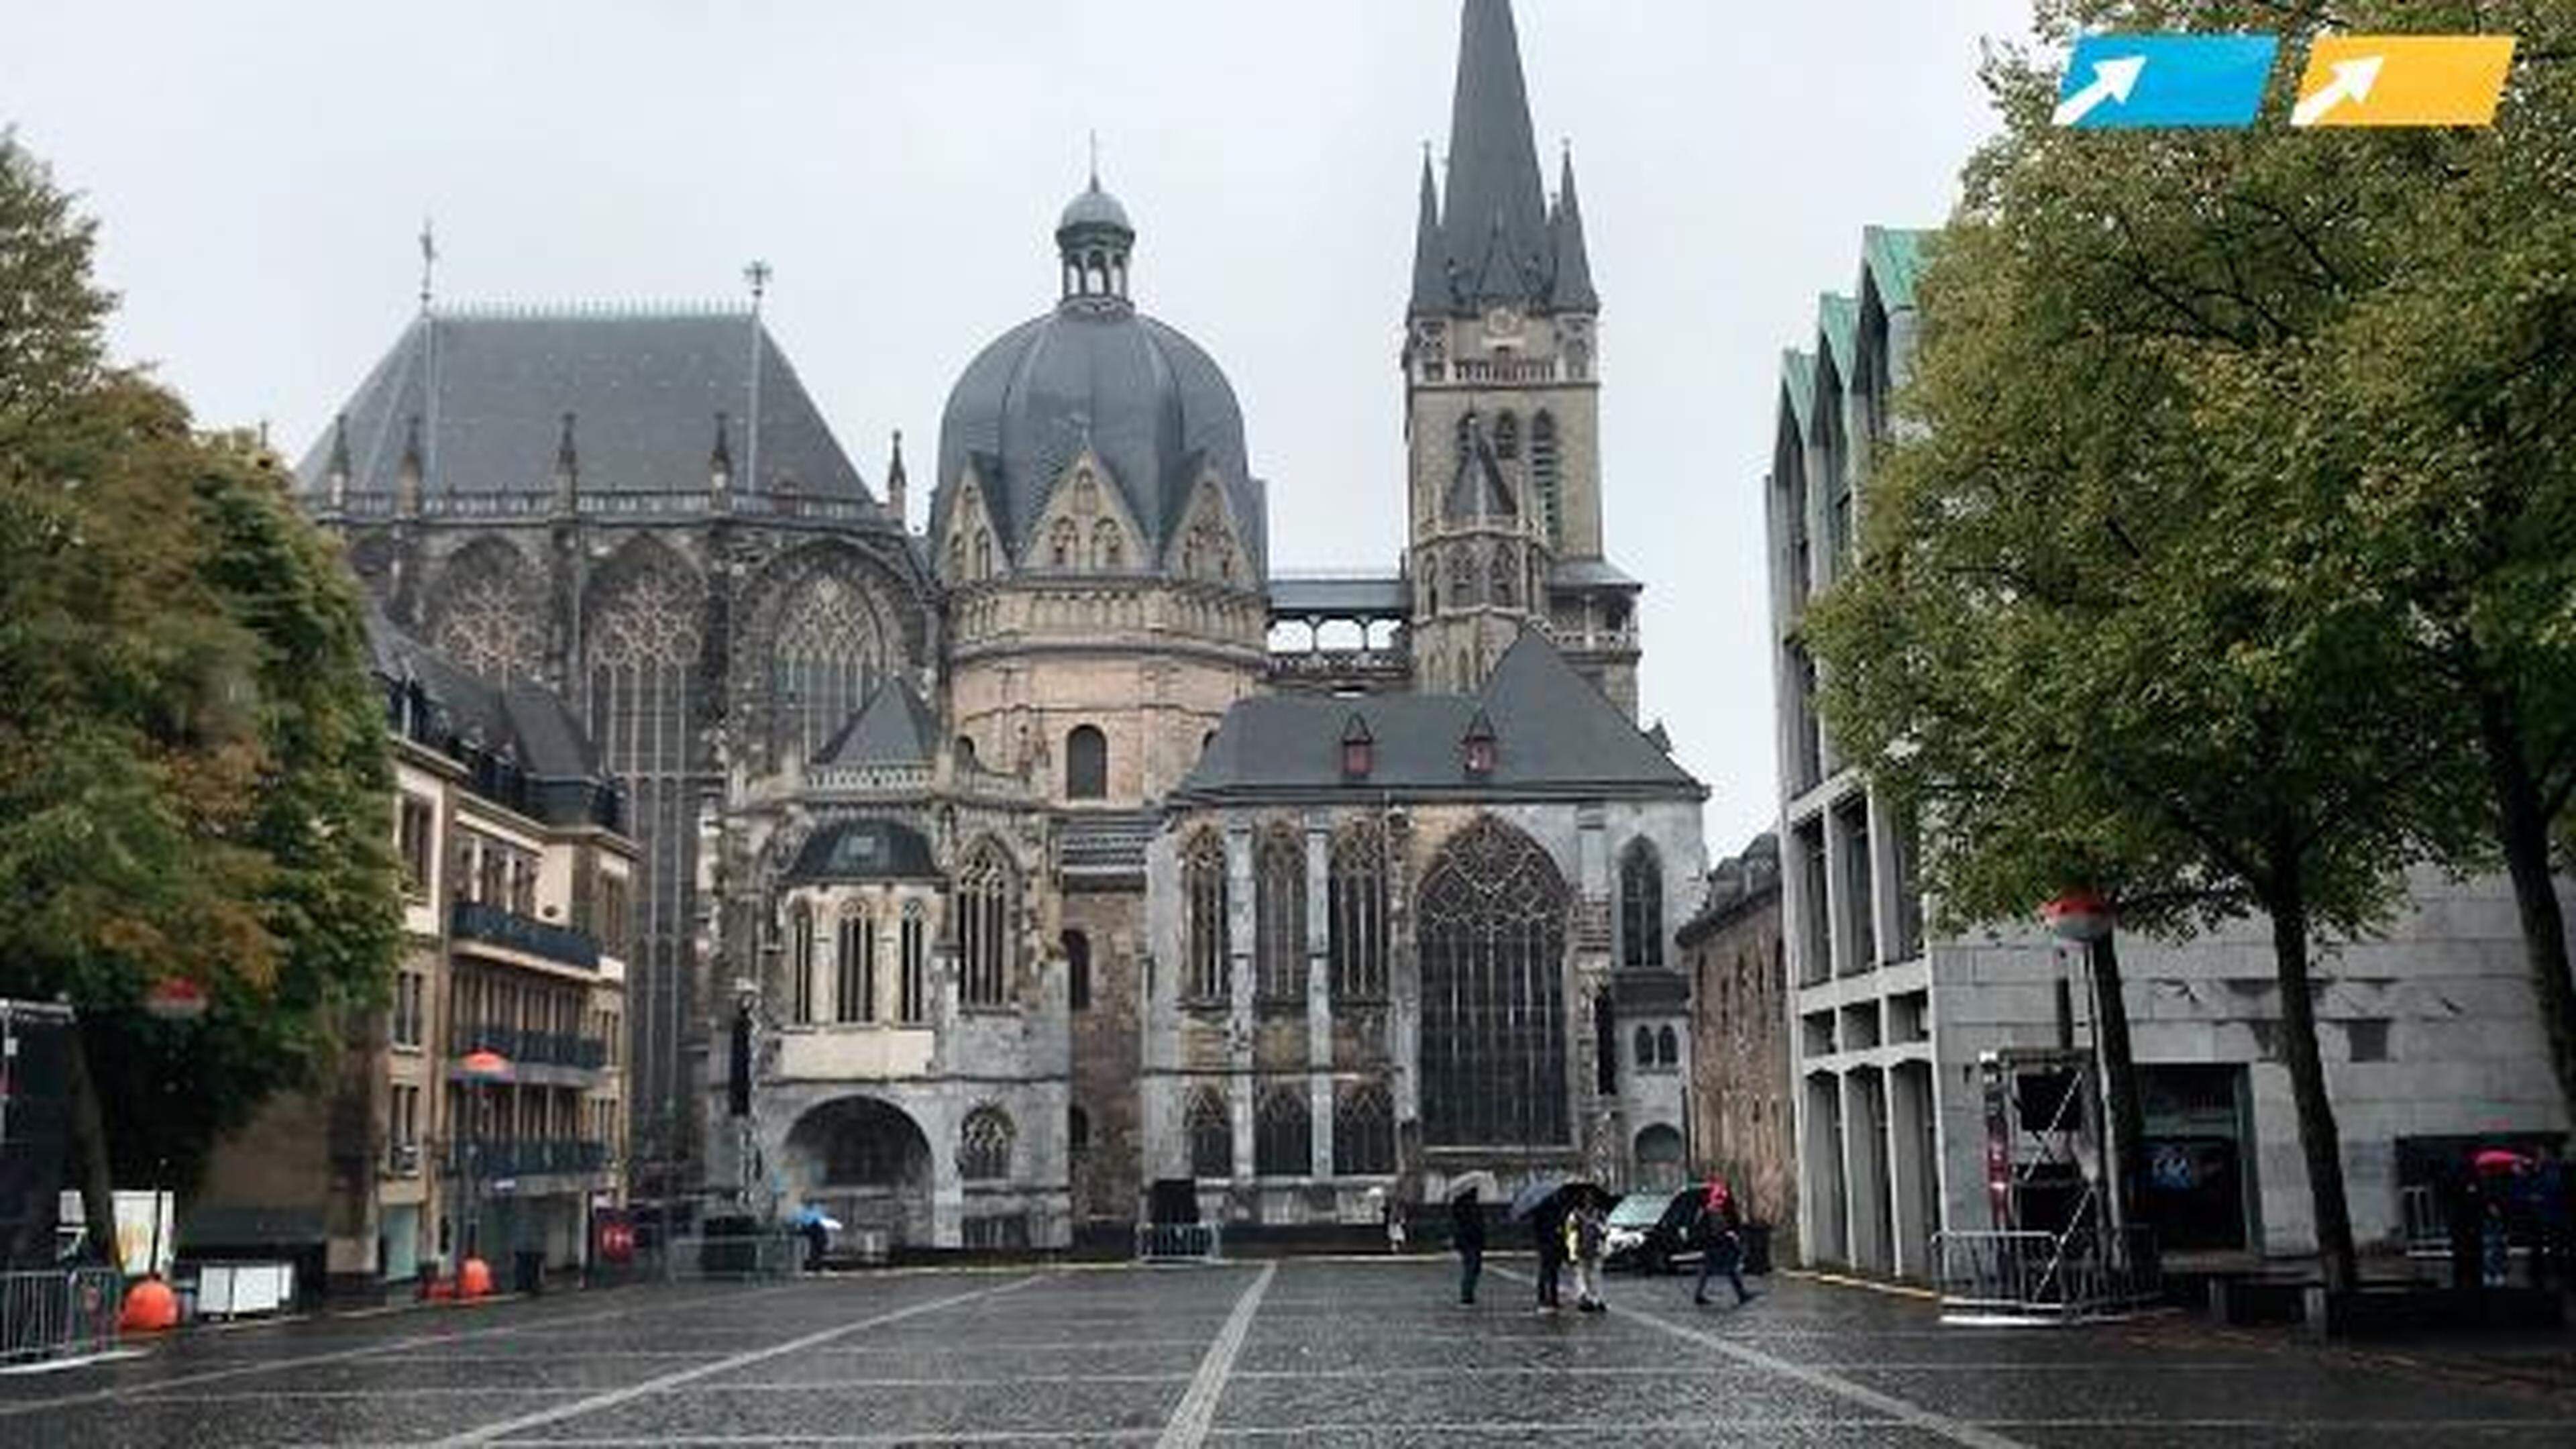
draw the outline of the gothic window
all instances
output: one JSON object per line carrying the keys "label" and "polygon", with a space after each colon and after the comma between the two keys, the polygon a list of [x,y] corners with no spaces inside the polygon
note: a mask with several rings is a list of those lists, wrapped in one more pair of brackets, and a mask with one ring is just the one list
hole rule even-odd
{"label": "gothic window", "polygon": [[1255,890],[1255,956],[1257,994],[1262,1001],[1283,1005],[1303,1002],[1305,975],[1305,858],[1299,833],[1284,825],[1275,825],[1262,836],[1256,857]]}
{"label": "gothic window", "polygon": [[534,677],[543,658],[547,615],[532,569],[516,550],[503,542],[489,541],[469,545],[450,562],[433,596],[431,640],[439,651],[473,673],[497,682]]}
{"label": "gothic window", "polygon": [[848,579],[823,573],[799,585],[781,608],[771,650],[772,748],[781,751],[793,745],[809,761],[858,708],[881,668],[884,654],[877,619],[861,588]]}
{"label": "gothic window", "polygon": [[1067,959],[1069,1009],[1077,1012],[1089,1009],[1091,1002],[1091,947],[1087,934],[1079,930],[1066,930],[1060,939]]}
{"label": "gothic window", "polygon": [[1642,838],[1633,841],[1622,855],[1620,869],[1620,963],[1627,968],[1659,968],[1663,966],[1663,894],[1659,859],[1651,843]]}
{"label": "gothic window", "polygon": [[1106,797],[1107,757],[1105,735],[1095,726],[1083,724],[1068,733],[1065,750],[1066,764],[1066,797],[1077,800],[1098,800]]}
{"label": "gothic window", "polygon": [[1517,607],[1518,584],[1520,569],[1517,553],[1507,546],[1497,546],[1490,560],[1489,583],[1491,600],[1496,606],[1507,609]]}
{"label": "gothic window", "polygon": [[1449,562],[1449,590],[1453,609],[1473,607],[1478,601],[1475,587],[1477,570],[1468,548],[1463,546],[1452,552]]}
{"label": "gothic window", "polygon": [[1562,546],[1559,448],[1556,424],[1551,414],[1543,410],[1534,415],[1530,431],[1530,469],[1533,491],[1539,499],[1542,519],[1550,546]]}
{"label": "gothic window", "polygon": [[790,932],[791,1018],[796,1024],[811,1024],[815,1019],[815,943],[812,913],[807,905],[800,903],[791,908]]}
{"label": "gothic window", "polygon": [[956,890],[958,957],[962,973],[961,998],[967,1007],[996,1008],[1007,1005],[1012,987],[1016,906],[1015,874],[999,846],[988,840],[975,847],[959,875]]}
{"label": "gothic window", "polygon": [[1563,971],[1567,906],[1562,877],[1544,851],[1524,833],[1490,816],[1481,816],[1444,845],[1417,893],[1422,1002],[1419,1038],[1424,1139],[1434,1146],[1563,1145],[1569,1138]]}
{"label": "gothic window", "polygon": [[1494,431],[1494,451],[1498,459],[1509,461],[1518,458],[1520,437],[1518,420],[1516,414],[1506,411],[1498,417]]}
{"label": "gothic window", "polygon": [[992,541],[989,532],[977,531],[974,543],[974,577],[980,579],[992,577],[993,569]]}
{"label": "gothic window", "polygon": [[1342,832],[1332,846],[1328,891],[1328,949],[1331,991],[1335,1002],[1381,1000],[1387,991],[1388,905],[1385,846],[1381,828],[1373,821],[1361,821]]}
{"label": "gothic window", "polygon": [[1076,567],[1078,559],[1078,535],[1076,527],[1070,520],[1059,519],[1050,530],[1049,563],[1051,568],[1060,571],[1068,571]]}
{"label": "gothic window", "polygon": [[1203,829],[1191,840],[1184,853],[1182,870],[1186,915],[1185,989],[1191,1000],[1218,1001],[1228,996],[1228,883],[1224,844],[1214,829]]}
{"label": "gothic window", "polygon": [[963,533],[951,536],[949,551],[949,577],[952,584],[965,582],[966,576],[966,542]]}
{"label": "gothic window", "polygon": [[1255,1121],[1255,1173],[1263,1177],[1302,1177],[1312,1173],[1311,1119],[1304,1087],[1282,1085],[1265,1089],[1258,1100]]}
{"label": "gothic window", "polygon": [[854,904],[845,911],[839,924],[836,955],[835,1021],[845,1024],[872,1022],[876,1014],[876,944],[872,921],[864,906]]}
{"label": "gothic window", "polygon": [[1232,1128],[1226,1102],[1214,1088],[1204,1086],[1193,1089],[1188,1100],[1185,1118],[1190,1151],[1191,1171],[1193,1177],[1222,1179],[1231,1177],[1233,1170]]}
{"label": "gothic window", "polygon": [[1656,1063],[1654,1034],[1651,1028],[1641,1025],[1635,1030],[1632,1062],[1636,1071],[1653,1067]]}
{"label": "gothic window", "polygon": [[1336,1099],[1333,1143],[1334,1171],[1337,1176],[1392,1174],[1396,1169],[1395,1130],[1391,1099],[1385,1086],[1371,1083],[1345,1089]]}
{"label": "gothic window", "polygon": [[1455,673],[1454,680],[1456,691],[1460,693],[1471,693],[1476,689],[1478,681],[1467,650],[1461,647],[1455,654]]}
{"label": "gothic window", "polygon": [[961,1127],[957,1161],[960,1177],[968,1181],[991,1181],[1007,1179],[1010,1175],[1015,1133],[1010,1117],[998,1107],[982,1106],[970,1112]]}
{"label": "gothic window", "polygon": [[[1615,1094],[1618,1089],[1617,1071],[1618,1039],[1614,1002],[1611,992],[1606,988],[1596,993],[1593,1002],[1593,1022],[1595,1033],[1596,1092],[1605,1096]],[[1651,1064],[1649,1055],[1639,1065]]]}
{"label": "gothic window", "polygon": [[1095,523],[1092,530],[1092,567],[1098,571],[1117,571],[1123,567],[1121,534],[1118,525],[1113,520],[1103,519]]}
{"label": "gothic window", "polygon": [[898,1005],[898,1021],[915,1026],[926,1020],[928,1009],[927,956],[927,921],[919,900],[905,903],[901,922]]}
{"label": "gothic window", "polygon": [[1678,1067],[1678,1035],[1671,1026],[1667,1025],[1658,1030],[1656,1046],[1656,1062],[1659,1067],[1669,1068]]}

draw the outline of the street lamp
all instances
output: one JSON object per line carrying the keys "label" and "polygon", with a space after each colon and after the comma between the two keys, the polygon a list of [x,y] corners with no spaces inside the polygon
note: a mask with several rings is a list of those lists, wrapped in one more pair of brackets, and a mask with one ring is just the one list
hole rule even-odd
{"label": "street lamp", "polygon": [[2044,903],[2041,914],[2054,937],[2082,948],[2091,1000],[2097,1079],[2102,1105],[2096,1166],[2111,1188],[2108,1197],[2115,1242],[2125,1253],[2131,1183],[2123,1165],[2135,1144],[2120,1139],[2129,1126],[2122,1117],[2131,1087],[2124,1019],[2113,1020],[2122,1003],[2112,997],[2117,977],[2105,968],[2117,917],[2111,903],[2091,890],[2076,887]]}
{"label": "street lamp", "polygon": [[[157,1156],[150,1210],[152,1221],[151,1244],[141,1279],[127,1293],[120,1315],[124,1326],[147,1331],[171,1328],[179,1321],[177,1299],[161,1272],[162,1226],[166,1196],[166,1156]],[[147,988],[140,1003],[145,1013],[160,1021],[176,1024],[191,1023],[203,1017],[210,1002],[205,989],[190,978],[174,975],[161,978]],[[113,1249],[118,1229],[112,1192],[107,1223],[89,1225],[93,1231],[103,1232]],[[115,1250],[111,1260],[121,1262],[123,1253]]]}
{"label": "street lamp", "polygon": [[[514,1073],[513,1063],[503,1055],[486,1047],[467,1052],[458,1062],[459,1073],[474,1091],[470,1097],[463,1174],[468,1210],[466,1238],[458,1263],[457,1288],[459,1298],[473,1291],[468,1283],[467,1264],[480,1261],[481,1239],[480,1150],[483,1144],[482,1111],[487,1103],[479,1090],[511,1080]],[[485,1290],[489,1288],[489,1264],[484,1262]]]}

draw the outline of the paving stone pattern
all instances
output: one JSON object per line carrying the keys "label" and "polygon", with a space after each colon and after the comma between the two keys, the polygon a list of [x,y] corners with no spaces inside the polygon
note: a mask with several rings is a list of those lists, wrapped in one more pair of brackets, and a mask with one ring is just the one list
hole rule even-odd
{"label": "paving stone pattern", "polygon": [[2083,1446],[2466,1445],[2576,1444],[2576,1411],[2565,1396],[2198,1334],[2185,1322],[2077,1331],[1944,1329],[1923,1302],[1785,1278],[1747,1308],[1693,1308],[1687,1279],[1613,1279],[1609,1315],[1536,1314],[1521,1267],[1489,1274],[1483,1304],[1460,1308],[1448,1268],[1428,1262],[1293,1262],[1215,1267],[910,1273],[826,1278],[758,1288],[642,1287],[532,1301],[198,1331],[118,1362],[0,1377],[0,1445],[229,1447],[289,1444],[1063,1444],[1360,1446],[1455,1445]]}

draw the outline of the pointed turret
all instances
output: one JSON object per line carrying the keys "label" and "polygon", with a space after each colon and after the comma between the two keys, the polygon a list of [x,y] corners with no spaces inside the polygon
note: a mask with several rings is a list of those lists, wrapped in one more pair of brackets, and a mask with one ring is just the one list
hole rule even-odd
{"label": "pointed turret", "polygon": [[567,410],[562,416],[554,472],[555,503],[561,512],[570,513],[574,510],[578,489],[579,462],[575,436],[575,414]]}
{"label": "pointed turret", "polygon": [[710,492],[721,494],[728,490],[732,481],[733,467],[729,437],[729,419],[726,413],[720,411],[715,414],[716,433],[709,460]]}
{"label": "pointed turret", "polygon": [[1551,223],[1553,266],[1552,300],[1557,308],[1568,311],[1598,312],[1599,299],[1593,287],[1569,146],[1563,154],[1559,190]]}
{"label": "pointed turret", "polygon": [[1464,0],[1461,49],[1453,105],[1443,237],[1451,258],[1470,265],[1476,277],[1475,294],[1461,300],[1478,305],[1539,302],[1543,275],[1537,269],[1549,253],[1548,218],[1510,0]]}
{"label": "pointed turret", "polygon": [[1452,306],[1447,253],[1441,236],[1438,193],[1429,146],[1426,142],[1422,165],[1414,269],[1412,308],[1416,314],[1444,312]]}
{"label": "pointed turret", "polygon": [[347,434],[347,417],[344,411],[335,415],[332,440],[326,471],[326,484],[329,506],[336,511],[344,507],[351,474],[352,463]]}
{"label": "pointed turret", "polygon": [[893,519],[901,526],[907,527],[907,499],[908,485],[902,453],[902,431],[896,428],[892,435],[892,449],[885,482],[886,507]]}

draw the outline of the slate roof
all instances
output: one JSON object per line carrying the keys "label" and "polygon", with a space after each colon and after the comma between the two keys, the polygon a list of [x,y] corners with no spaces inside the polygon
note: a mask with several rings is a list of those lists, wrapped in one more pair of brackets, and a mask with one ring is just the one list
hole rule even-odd
{"label": "slate roof", "polygon": [[1416,314],[1472,315],[1498,303],[1539,310],[1597,310],[1568,159],[1557,211],[1548,208],[1533,138],[1527,94],[1510,0],[1464,0],[1458,70],[1453,95],[1445,204],[1434,210],[1427,168],[1417,236],[1413,309]]}
{"label": "slate roof", "polygon": [[[1504,652],[1480,695],[1409,693],[1346,698],[1286,695],[1254,697],[1232,705],[1198,764],[1173,792],[1174,803],[1224,803],[1233,800],[1378,796],[1501,799],[1638,797],[1700,799],[1707,793],[1574,670],[1542,635],[1529,631]],[[1480,711],[1490,723],[1497,742],[1495,769],[1482,779],[1465,773],[1460,744]],[[1365,780],[1346,781],[1341,774],[1341,739],[1355,714],[1373,737],[1373,770]]]}
{"label": "slate roof", "polygon": [[[615,806],[601,804],[615,789],[585,731],[559,694],[528,680],[497,684],[470,673],[428,645],[403,632],[371,604],[366,621],[371,670],[387,693],[389,713],[397,729],[419,743],[473,766],[478,756],[513,767],[506,789],[499,774],[478,769],[475,787],[508,807],[549,823],[615,823]],[[417,709],[406,719],[404,695],[415,689]]]}
{"label": "slate roof", "polygon": [[1150,811],[1083,811],[1065,816],[1059,843],[1058,864],[1068,884],[1101,887],[1140,883],[1144,873],[1146,850],[1157,828],[1157,813]]}
{"label": "slate roof", "polygon": [[935,714],[904,678],[897,674],[880,683],[816,756],[815,765],[845,767],[875,765],[927,764],[934,759],[939,727]]}
{"label": "slate roof", "polygon": [[1443,516],[1453,522],[1485,518],[1508,519],[1517,517],[1517,505],[1489,439],[1471,417],[1470,446],[1461,451],[1456,472],[1444,499]]}
{"label": "slate roof", "polygon": [[[720,413],[726,414],[735,489],[857,499],[871,496],[773,338],[745,310],[651,311],[441,308],[416,316],[343,407],[352,493],[395,493],[409,430],[420,419],[424,495],[551,490],[568,412],[584,491],[680,493],[707,490]],[[298,486],[309,492],[324,489],[338,432],[336,425],[316,440],[297,469]],[[749,475],[751,393],[755,354],[759,365],[758,479]]]}
{"label": "slate roof", "polygon": [[1641,582],[1604,559],[1560,559],[1552,567],[1549,580],[1552,586],[1583,589],[1601,588],[1640,591],[1644,587]]}
{"label": "slate roof", "polygon": [[1405,579],[1399,574],[1355,575],[1324,577],[1272,577],[1269,582],[1270,612],[1276,617],[1352,615],[1379,615],[1409,617],[1411,609],[1410,591]]}
{"label": "slate roof", "polygon": [[939,879],[941,875],[928,841],[915,829],[894,821],[866,817],[831,821],[816,829],[803,844],[784,878],[790,882]]}

